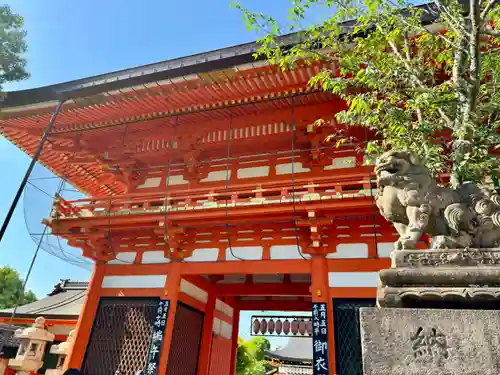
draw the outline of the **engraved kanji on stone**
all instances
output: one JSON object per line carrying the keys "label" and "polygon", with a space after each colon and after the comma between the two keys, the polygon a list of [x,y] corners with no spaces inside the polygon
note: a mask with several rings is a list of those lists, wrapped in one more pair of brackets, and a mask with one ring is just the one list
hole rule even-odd
{"label": "engraved kanji on stone", "polygon": [[424,330],[423,327],[419,327],[416,332],[409,337],[412,344],[413,356],[415,359],[426,356],[436,357],[444,359],[448,359],[449,355],[448,347],[446,338],[444,334],[440,332],[435,328],[431,328],[430,330]]}

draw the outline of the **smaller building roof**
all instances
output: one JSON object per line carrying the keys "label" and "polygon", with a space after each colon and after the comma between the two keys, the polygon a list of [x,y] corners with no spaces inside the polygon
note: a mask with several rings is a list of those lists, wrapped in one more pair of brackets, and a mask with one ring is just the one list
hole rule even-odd
{"label": "smaller building roof", "polygon": [[0,323],[0,359],[7,358],[13,358],[16,352],[19,345],[19,341],[14,335],[15,331],[21,327],[13,325]]}
{"label": "smaller building roof", "polygon": [[313,356],[312,338],[308,337],[300,338],[290,338],[288,343],[286,347],[273,351],[269,351],[266,353],[266,357],[271,358],[277,360],[290,362],[301,363],[305,362],[308,363],[312,362]]}
{"label": "smaller building roof", "polygon": [[[78,319],[81,311],[84,300],[86,290],[88,286],[88,282],[68,280],[63,280],[55,286],[53,291],[47,296],[37,301],[18,307],[15,316],[17,318],[35,318],[39,316],[43,316],[47,319],[64,319],[73,320]],[[0,310],[0,317],[10,317],[15,308]]]}

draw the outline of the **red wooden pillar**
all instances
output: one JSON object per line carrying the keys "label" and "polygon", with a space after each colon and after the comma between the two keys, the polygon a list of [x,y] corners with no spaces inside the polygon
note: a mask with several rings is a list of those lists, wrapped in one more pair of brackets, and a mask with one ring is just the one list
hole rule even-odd
{"label": "red wooden pillar", "polygon": [[312,265],[311,274],[312,286],[311,290],[313,302],[322,302],[327,303],[328,331],[328,347],[329,369],[331,374],[336,374],[335,353],[334,331],[333,320],[333,303],[329,291],[328,268],[327,259],[323,257],[316,257],[312,259]]}
{"label": "red wooden pillar", "polygon": [[211,348],[213,340],[213,325],[215,312],[216,300],[216,296],[214,292],[209,292],[205,310],[200,348],[199,354],[198,369],[197,375],[208,375],[209,371],[211,358],[210,356],[211,352]]}
{"label": "red wooden pillar", "polygon": [[228,373],[231,375],[236,375],[236,365],[238,342],[239,332],[240,310],[238,307],[233,305],[233,317],[231,345],[232,345],[231,352],[230,372]]}
{"label": "red wooden pillar", "polygon": [[158,368],[158,374],[166,374],[168,361],[174,328],[176,312],[180,290],[181,277],[180,270],[180,263],[173,263],[167,277],[164,294],[164,298],[169,300],[169,309],[168,318],[165,330],[164,338]]}
{"label": "red wooden pillar", "polygon": [[83,364],[83,361],[93,325],[99,302],[101,287],[105,272],[105,265],[98,261],[95,265],[86,293],[84,303],[76,327],[75,339],[73,347],[66,365],[65,368],[75,368],[80,369]]}

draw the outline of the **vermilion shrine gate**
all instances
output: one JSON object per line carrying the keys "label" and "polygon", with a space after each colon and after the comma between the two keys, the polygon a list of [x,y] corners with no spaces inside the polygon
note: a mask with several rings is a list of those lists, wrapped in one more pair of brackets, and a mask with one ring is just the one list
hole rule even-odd
{"label": "vermilion shrine gate", "polygon": [[[257,45],[249,44],[47,87],[9,93],[2,104],[0,127],[2,134],[31,156],[35,153],[43,133],[57,106],[58,113],[39,161],[89,197],[71,202],[58,196],[46,222],[52,234],[67,240],[69,244],[82,249],[83,255],[96,263],[79,323],[69,366],[83,369],[86,374],[135,374],[140,368],[157,374],[234,374],[240,310],[311,311],[313,303],[326,303],[329,374],[350,374],[352,364],[360,366],[356,313],[357,306],[374,303],[378,270],[389,266],[389,254],[396,236],[390,224],[381,219],[372,201],[375,185],[371,167],[364,165],[364,153],[358,151],[370,135],[362,128],[345,128],[334,121],[334,114],[344,108],[344,103],[333,95],[308,88],[307,80],[324,66],[335,71],[337,66],[304,65],[287,72],[251,57]],[[351,139],[340,147],[324,139],[328,133]],[[320,128],[313,124],[320,117],[326,121]]]}

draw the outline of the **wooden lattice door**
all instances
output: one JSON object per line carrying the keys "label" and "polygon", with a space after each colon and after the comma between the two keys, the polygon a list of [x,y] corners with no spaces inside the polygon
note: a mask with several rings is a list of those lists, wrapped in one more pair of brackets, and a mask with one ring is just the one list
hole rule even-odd
{"label": "wooden lattice door", "polygon": [[158,298],[124,298],[102,298],[99,304],[82,369],[86,375],[134,375],[140,370],[144,369],[147,360],[149,347],[153,330],[154,316],[158,303]]}

